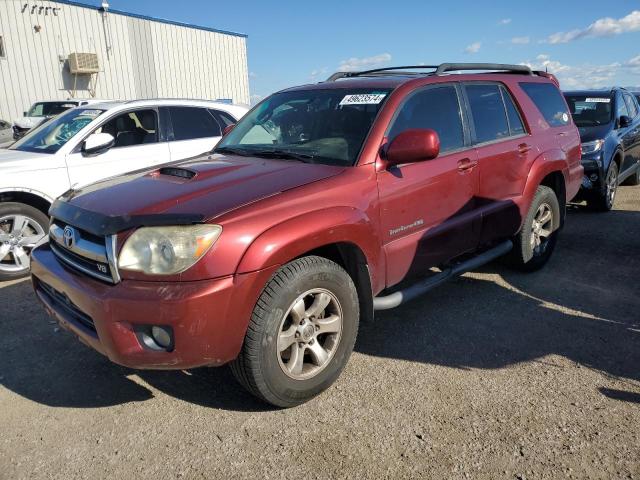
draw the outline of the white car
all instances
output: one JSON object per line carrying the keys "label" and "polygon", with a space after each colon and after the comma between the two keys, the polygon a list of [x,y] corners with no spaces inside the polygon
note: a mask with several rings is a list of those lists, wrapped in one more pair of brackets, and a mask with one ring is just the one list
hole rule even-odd
{"label": "white car", "polygon": [[0,120],[0,149],[3,145],[13,143],[13,132],[11,124],[1,119]]}
{"label": "white car", "polygon": [[48,226],[47,212],[53,200],[70,188],[83,186],[99,180],[143,168],[191,157],[210,151],[218,142],[226,128],[234,123],[248,111],[247,107],[216,102],[188,100],[141,100],[125,102],[105,102],[73,108],[41,125],[7,148],[0,150],[0,281],[19,278],[29,273],[29,252],[45,236]]}
{"label": "white car", "polygon": [[102,100],[90,99],[70,99],[62,101],[58,100],[40,101],[33,104],[29,110],[24,112],[23,117],[13,121],[13,139],[16,140],[24,136],[30,130],[38,126],[48,119],[58,115],[67,110],[79,106],[95,103],[102,102]]}

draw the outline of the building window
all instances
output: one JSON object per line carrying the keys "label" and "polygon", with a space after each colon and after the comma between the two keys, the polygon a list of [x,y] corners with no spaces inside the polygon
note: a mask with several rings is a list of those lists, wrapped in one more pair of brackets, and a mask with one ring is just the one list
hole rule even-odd
{"label": "building window", "polygon": [[4,45],[4,41],[3,36],[0,35],[0,58],[6,58],[6,54]]}

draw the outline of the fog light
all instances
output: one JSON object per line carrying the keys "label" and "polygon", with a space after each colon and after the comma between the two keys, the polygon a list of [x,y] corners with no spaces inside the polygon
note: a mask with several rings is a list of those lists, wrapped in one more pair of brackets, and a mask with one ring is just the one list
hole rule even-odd
{"label": "fog light", "polygon": [[590,177],[589,177],[592,182],[598,180],[598,175],[594,173],[595,174],[591,174]]}
{"label": "fog light", "polygon": [[172,341],[172,337],[170,329],[166,327],[156,326],[152,326],[151,332],[153,339],[160,347],[164,349],[168,349],[171,345]]}

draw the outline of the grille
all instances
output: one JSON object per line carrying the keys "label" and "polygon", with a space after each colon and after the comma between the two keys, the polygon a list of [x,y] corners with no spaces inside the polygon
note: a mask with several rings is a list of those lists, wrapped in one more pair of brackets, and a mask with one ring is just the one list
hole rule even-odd
{"label": "grille", "polygon": [[64,294],[58,291],[49,285],[37,279],[36,286],[40,293],[46,297],[52,308],[66,320],[86,330],[95,337],[97,337],[96,329],[92,318],[83,312]]}
{"label": "grille", "polygon": [[114,258],[113,237],[100,237],[54,219],[50,227],[50,243],[53,253],[65,264],[78,271],[108,283],[115,283],[120,282]]}

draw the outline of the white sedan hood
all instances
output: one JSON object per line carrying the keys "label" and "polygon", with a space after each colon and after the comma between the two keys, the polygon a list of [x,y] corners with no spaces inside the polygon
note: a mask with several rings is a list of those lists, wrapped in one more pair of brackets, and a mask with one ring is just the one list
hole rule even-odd
{"label": "white sedan hood", "polygon": [[14,121],[15,125],[21,128],[31,129],[39,125],[46,117],[39,116],[41,117],[35,117],[22,117]]}

